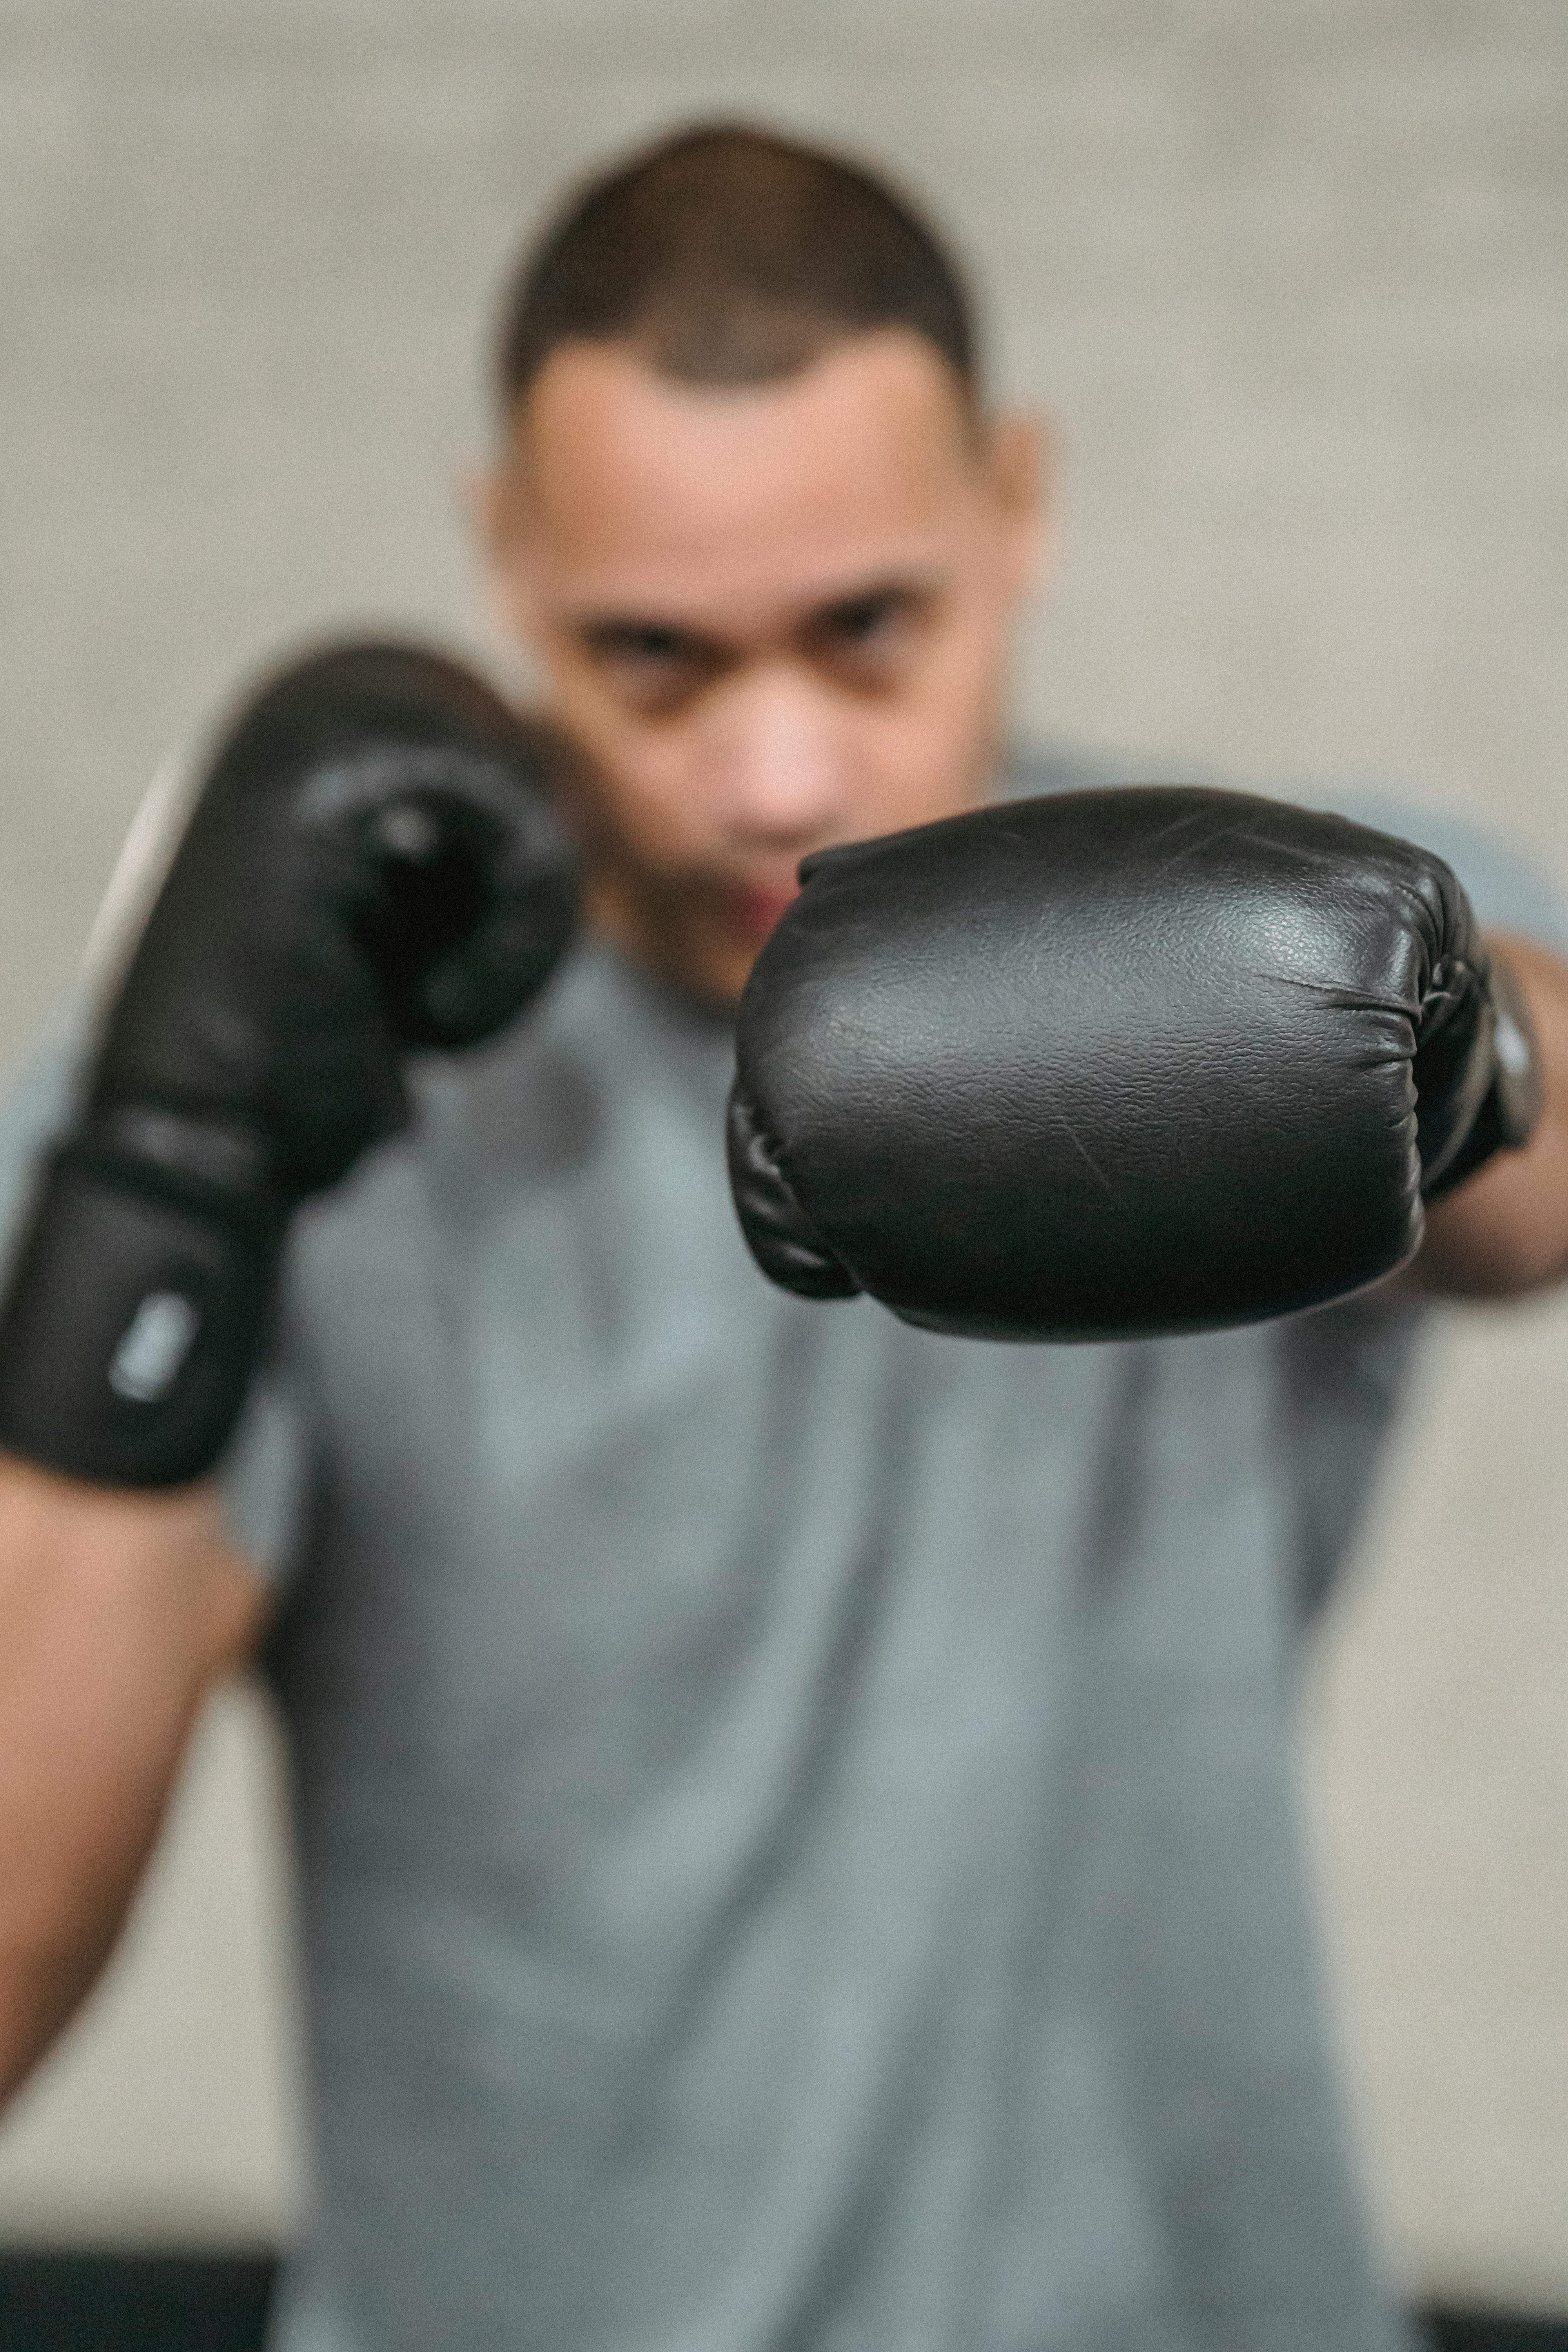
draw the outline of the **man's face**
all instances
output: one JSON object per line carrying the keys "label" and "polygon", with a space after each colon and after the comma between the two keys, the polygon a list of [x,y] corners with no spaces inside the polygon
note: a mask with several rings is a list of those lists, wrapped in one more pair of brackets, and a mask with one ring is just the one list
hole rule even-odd
{"label": "man's face", "polygon": [[490,562],[506,624],[542,658],[552,713],[588,751],[595,771],[581,815],[589,844],[589,907],[598,925],[665,975],[721,1000],[737,994],[809,851],[926,822],[974,804],[995,758],[1011,618],[1032,571],[1037,530],[1035,438],[1022,419],[979,429],[937,352],[913,333],[889,330],[847,339],[795,378],[752,389],[692,387],[663,380],[626,345],[573,342],[552,353],[518,412],[488,502]]}

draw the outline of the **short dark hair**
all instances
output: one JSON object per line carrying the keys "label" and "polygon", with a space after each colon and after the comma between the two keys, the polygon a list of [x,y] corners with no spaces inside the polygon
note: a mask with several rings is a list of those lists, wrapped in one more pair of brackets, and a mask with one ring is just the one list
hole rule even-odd
{"label": "short dark hair", "polygon": [[659,373],[686,383],[736,386],[793,376],[848,334],[902,326],[927,339],[953,370],[967,402],[979,397],[973,308],[957,268],[929,226],[898,192],[851,161],[742,123],[689,127],[580,188],[517,269],[503,306],[497,353],[498,393],[506,412],[526,393],[552,352],[567,340],[634,341]]}

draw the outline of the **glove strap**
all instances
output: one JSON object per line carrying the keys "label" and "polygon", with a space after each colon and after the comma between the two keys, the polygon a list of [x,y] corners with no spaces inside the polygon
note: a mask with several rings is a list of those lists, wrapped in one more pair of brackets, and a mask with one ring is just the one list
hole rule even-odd
{"label": "glove strap", "polygon": [[1427,1202],[1442,1198],[1501,1150],[1521,1149],[1529,1141],[1542,1108],[1544,1087],[1538,1040],[1524,992],[1505,958],[1494,948],[1489,948],[1489,993],[1494,1015],[1491,1082],[1465,1139],[1423,1192]]}

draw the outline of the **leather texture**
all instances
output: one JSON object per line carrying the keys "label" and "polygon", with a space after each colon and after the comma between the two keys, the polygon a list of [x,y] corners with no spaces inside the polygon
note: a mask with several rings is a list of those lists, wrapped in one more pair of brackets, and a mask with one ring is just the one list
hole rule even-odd
{"label": "leather texture", "polygon": [[909,1322],[948,1332],[1009,1339],[1079,1340],[1198,1330],[1295,1312],[1360,1288],[1399,1267],[1421,1240],[1423,1187],[1440,1188],[1499,1105],[1496,1015],[1488,959],[1462,888],[1447,866],[1414,845],[1343,820],[1248,795],[1178,786],[1112,788],[1005,804],[806,860],[799,896],[760,956],[741,1003],[730,1127],[730,1173],[742,1224],[759,1265],[782,1286],[818,1298],[868,1291]]}
{"label": "leather texture", "polygon": [[278,1250],[291,1210],[407,1119],[403,1063],[409,1050],[477,1044],[520,1013],[543,984],[570,940],[577,910],[576,859],[552,803],[570,754],[550,730],[520,717],[460,666],[416,647],[375,643],[338,647],[290,667],[251,697],[225,734],[106,1019],[77,1126],[46,1174],[0,1317],[0,1444],[69,1475],[130,1486],[179,1484],[212,1466],[237,1417],[261,1344]]}

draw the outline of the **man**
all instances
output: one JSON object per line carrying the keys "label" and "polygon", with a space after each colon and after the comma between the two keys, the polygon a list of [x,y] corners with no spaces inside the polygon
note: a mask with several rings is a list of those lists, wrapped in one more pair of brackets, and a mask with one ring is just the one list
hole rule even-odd
{"label": "man", "polygon": [[[1544,946],[1510,941],[1541,1040],[1549,1097],[1533,1138],[1439,1203],[1406,1289],[1287,1323],[1181,1342],[1070,1350],[994,1349],[910,1331],[867,1304],[826,1310],[767,1290],[735,1231],[721,1158],[731,1004],[810,850],[1093,777],[1064,760],[1001,767],[1005,646],[1040,538],[1039,454],[1030,427],[984,407],[963,295],[928,233],[858,171],[757,133],[712,131],[674,141],[588,191],[521,276],[502,336],[502,453],[479,503],[500,608],[542,660],[551,710],[592,757],[573,804],[587,850],[592,939],[526,1020],[474,1057],[420,1068],[416,1126],[294,1221],[277,1351],[218,1485],[132,1494],[9,1465],[1,1489],[0,2070],[16,2081],[85,1990],[114,1936],[204,1692],[264,1643],[293,1743],[321,2192],[277,2326],[285,2352],[427,2347],[1368,2347],[1393,2340],[1356,2215],[1322,2040],[1294,1830],[1287,1675],[1295,1628],[1347,1545],[1409,1353],[1411,1286],[1501,1293],[1552,1280],[1568,1263],[1568,973]],[[1529,889],[1479,849],[1461,862],[1485,917],[1528,929]]]}

